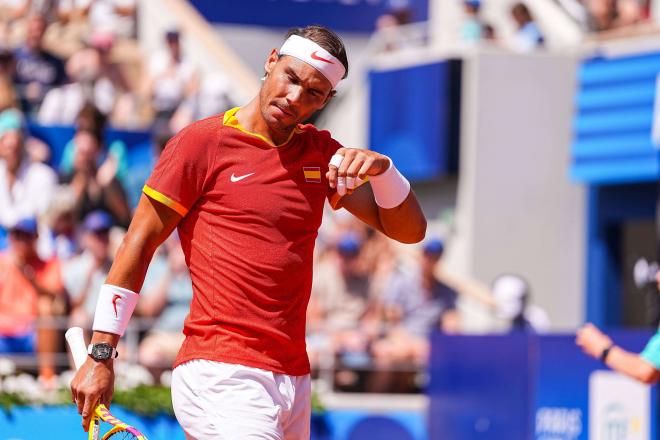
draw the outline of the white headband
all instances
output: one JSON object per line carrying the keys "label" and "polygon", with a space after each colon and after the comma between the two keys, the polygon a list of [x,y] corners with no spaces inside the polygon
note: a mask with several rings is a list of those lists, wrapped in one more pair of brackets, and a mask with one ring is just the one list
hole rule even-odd
{"label": "white headband", "polygon": [[334,89],[339,82],[344,77],[346,70],[342,63],[327,51],[311,40],[295,35],[291,35],[281,47],[279,51],[280,55],[288,55],[299,59],[315,68],[328,79]]}

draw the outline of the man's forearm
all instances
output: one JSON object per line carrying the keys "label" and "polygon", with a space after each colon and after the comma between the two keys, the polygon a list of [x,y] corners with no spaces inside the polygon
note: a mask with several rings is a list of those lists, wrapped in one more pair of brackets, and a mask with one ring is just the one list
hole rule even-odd
{"label": "man's forearm", "polygon": [[421,208],[412,190],[405,201],[400,205],[391,209],[385,209],[378,206],[378,216],[384,232],[387,236],[403,243],[417,243],[424,239],[426,232],[427,223]]}
{"label": "man's forearm", "polygon": [[612,369],[644,383],[650,383],[656,380],[658,375],[656,370],[642,358],[637,354],[629,352],[617,346],[613,346],[608,355],[606,361],[606,365]]}

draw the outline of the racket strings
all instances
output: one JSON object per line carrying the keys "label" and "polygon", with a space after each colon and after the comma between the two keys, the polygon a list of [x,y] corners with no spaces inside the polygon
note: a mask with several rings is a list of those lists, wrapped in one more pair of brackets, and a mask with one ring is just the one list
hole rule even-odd
{"label": "racket strings", "polygon": [[138,439],[138,437],[128,431],[120,430],[108,436],[103,438],[103,440],[134,440]]}

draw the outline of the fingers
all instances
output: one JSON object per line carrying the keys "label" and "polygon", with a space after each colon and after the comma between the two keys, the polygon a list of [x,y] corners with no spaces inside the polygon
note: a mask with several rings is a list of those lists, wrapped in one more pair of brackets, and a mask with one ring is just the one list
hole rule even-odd
{"label": "fingers", "polygon": [[336,152],[332,157],[328,166],[328,173],[325,175],[329,182],[329,186],[332,188],[337,188],[337,171],[341,165],[344,159],[344,155],[346,150],[345,148],[339,148]]}
{"label": "fingers", "polygon": [[98,398],[92,398],[92,396],[88,396],[84,401],[81,416],[82,414],[82,424],[83,428],[87,433],[90,423],[91,419],[94,414],[94,410],[97,404]]}

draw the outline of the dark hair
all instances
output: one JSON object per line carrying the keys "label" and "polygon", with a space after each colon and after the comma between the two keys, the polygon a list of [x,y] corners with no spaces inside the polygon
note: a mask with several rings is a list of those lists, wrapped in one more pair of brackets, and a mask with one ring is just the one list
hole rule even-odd
{"label": "dark hair", "polygon": [[349,68],[347,56],[345,47],[340,37],[330,29],[320,25],[311,25],[303,28],[294,28],[289,30],[285,39],[288,39],[291,35],[296,35],[313,41],[327,51],[341,62],[345,68],[344,79],[348,74]]}
{"label": "dark hair", "polygon": [[531,13],[529,9],[524,3],[520,2],[518,3],[517,3],[512,7],[511,11],[514,16],[518,15],[524,19],[526,23],[534,20]]}

